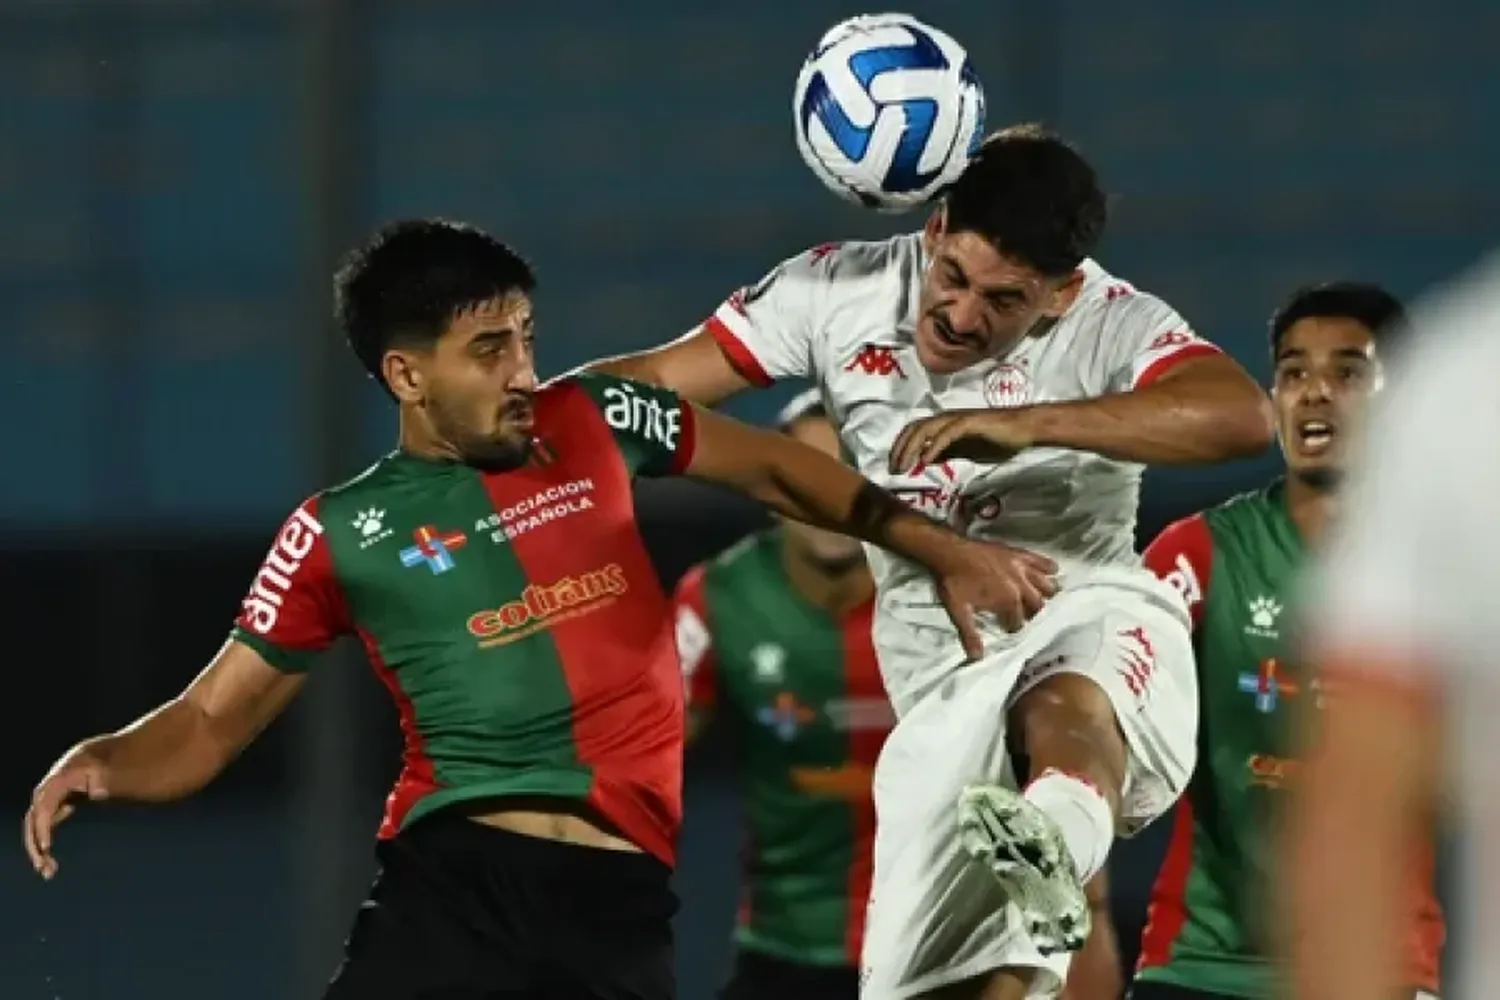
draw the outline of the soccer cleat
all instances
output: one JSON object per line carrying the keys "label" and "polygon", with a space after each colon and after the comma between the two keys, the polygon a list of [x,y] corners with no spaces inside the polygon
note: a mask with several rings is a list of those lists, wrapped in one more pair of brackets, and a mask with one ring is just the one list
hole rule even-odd
{"label": "soccer cleat", "polygon": [[974,785],[963,789],[958,802],[960,842],[972,858],[988,867],[1020,910],[1032,941],[1042,955],[1080,950],[1091,929],[1088,904],[1071,855],[1053,820],[1015,790],[993,785]]}

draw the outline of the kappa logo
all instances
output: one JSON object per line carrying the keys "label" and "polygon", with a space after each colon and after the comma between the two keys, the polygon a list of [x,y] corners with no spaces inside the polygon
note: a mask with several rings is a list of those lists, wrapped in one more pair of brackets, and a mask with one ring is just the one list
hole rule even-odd
{"label": "kappa logo", "polygon": [[1148,694],[1150,683],[1156,668],[1156,653],[1153,643],[1144,627],[1136,626],[1131,628],[1119,630],[1117,636],[1124,641],[1121,652],[1122,660],[1119,672],[1131,694],[1141,700]]}
{"label": "kappa logo", "polygon": [[676,405],[664,405],[657,396],[643,394],[629,383],[618,383],[606,387],[602,394],[605,400],[603,415],[607,424],[615,430],[636,435],[658,444],[668,451],[676,451],[681,427],[681,408]]}
{"label": "kappa logo", "polygon": [[906,375],[897,358],[898,346],[869,343],[861,346],[844,368],[844,372],[858,372],[865,375],[888,378],[892,376],[905,379]]}

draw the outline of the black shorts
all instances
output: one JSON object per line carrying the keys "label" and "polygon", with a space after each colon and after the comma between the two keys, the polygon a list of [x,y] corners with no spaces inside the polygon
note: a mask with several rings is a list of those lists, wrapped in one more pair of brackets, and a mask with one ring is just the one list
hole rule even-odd
{"label": "black shorts", "polygon": [[345,959],[323,997],[330,1000],[672,1000],[676,994],[671,919],[677,908],[668,867],[651,856],[563,844],[493,829],[453,813],[437,813],[376,846],[381,869],[350,933]]}
{"label": "black shorts", "polygon": [[731,978],[720,994],[721,1000],[857,1000],[859,991],[858,970],[854,965],[831,966],[816,966],[793,962],[754,951],[740,950],[736,956]]}

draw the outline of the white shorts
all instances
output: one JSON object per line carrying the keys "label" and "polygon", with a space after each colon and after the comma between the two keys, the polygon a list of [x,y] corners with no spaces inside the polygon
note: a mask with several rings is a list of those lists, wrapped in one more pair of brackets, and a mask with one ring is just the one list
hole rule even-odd
{"label": "white shorts", "polygon": [[1058,595],[1010,648],[971,665],[956,667],[947,679],[909,705],[885,743],[873,777],[877,818],[873,881],[862,961],[862,1000],[902,1000],[1006,966],[1040,969],[1028,996],[1038,999],[1057,995],[1071,955],[1041,956],[1026,937],[1017,908],[1006,900],[992,874],[964,853],[958,841],[956,802],[965,785],[997,782],[1016,788],[1016,776],[1006,750],[1006,711],[1031,687],[1057,673],[1075,673],[1094,679],[1111,698],[1130,752],[1118,831],[1127,836],[1166,811],[1183,791],[1195,765],[1199,702],[1190,628],[1185,608],[1137,589],[1094,585]]}

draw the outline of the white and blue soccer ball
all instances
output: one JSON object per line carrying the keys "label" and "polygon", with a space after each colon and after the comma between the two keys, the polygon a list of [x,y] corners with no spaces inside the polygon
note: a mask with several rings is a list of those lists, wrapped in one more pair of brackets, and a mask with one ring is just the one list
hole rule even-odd
{"label": "white and blue soccer ball", "polygon": [[956,179],[983,138],[986,99],[966,50],[949,35],[905,13],[854,16],[827,31],[807,59],[797,79],[794,100],[796,142],[803,159],[826,186],[845,199],[880,211],[900,212],[928,202]]}

